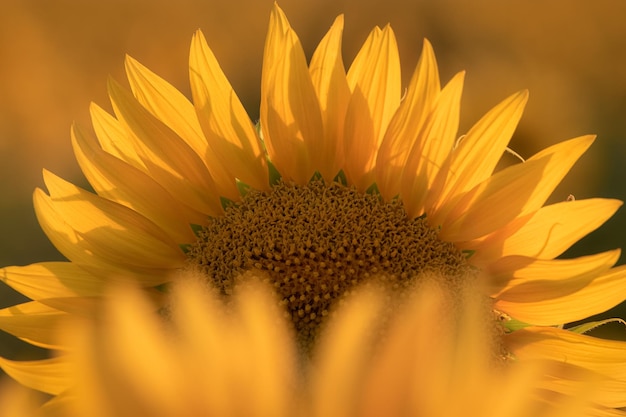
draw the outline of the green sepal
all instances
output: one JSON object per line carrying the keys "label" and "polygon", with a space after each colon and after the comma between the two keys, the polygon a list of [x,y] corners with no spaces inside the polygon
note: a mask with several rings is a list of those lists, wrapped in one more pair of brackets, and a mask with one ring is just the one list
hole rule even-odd
{"label": "green sepal", "polygon": [[252,188],[251,186],[243,182],[238,179],[236,179],[236,186],[241,197],[245,197]]}
{"label": "green sepal", "polygon": [[528,327],[533,325],[518,320],[516,319],[511,318],[507,320],[502,322],[502,326],[504,327],[506,333],[509,333]]}
{"label": "green sepal", "polygon": [[203,226],[196,224],[190,224],[190,228],[191,228],[196,237],[200,237],[199,234],[204,228],[203,227]]}
{"label": "green sepal", "polygon": [[191,249],[192,245],[190,244],[184,243],[186,244],[179,244],[179,248],[184,252],[182,253],[188,254]]}
{"label": "green sepal", "polygon": [[334,178],[333,181],[345,186],[349,185],[347,179],[343,170],[340,170]]}
{"label": "green sepal", "polygon": [[467,260],[468,259],[470,258],[475,254],[476,250],[466,249],[467,250],[462,250],[462,252],[465,256]]}
{"label": "green sepal", "polygon": [[281,175],[272,162],[268,159],[267,161],[268,165],[269,183],[270,186],[274,186],[278,184],[280,181],[282,177]]}
{"label": "green sepal", "polygon": [[220,202],[223,209],[226,210],[230,207],[235,205],[237,204],[233,201],[225,197],[221,196],[220,197]]}
{"label": "green sepal", "polygon": [[602,326],[606,324],[615,322],[620,323],[626,325],[626,321],[620,318],[612,318],[603,320],[585,323],[566,329],[567,330],[579,334],[584,334],[598,327]]}
{"label": "green sepal", "polygon": [[367,194],[380,196],[381,195],[380,192],[376,183],[371,184],[366,190],[366,192]]}
{"label": "green sepal", "polygon": [[319,171],[315,171],[311,178],[310,177],[309,183],[316,181],[324,180],[320,172]]}

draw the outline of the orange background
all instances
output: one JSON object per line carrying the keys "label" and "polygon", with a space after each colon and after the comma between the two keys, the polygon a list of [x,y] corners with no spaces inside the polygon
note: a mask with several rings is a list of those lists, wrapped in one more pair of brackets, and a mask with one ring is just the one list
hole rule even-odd
{"label": "orange background", "polygon": [[[337,14],[345,12],[344,57],[347,67],[372,27],[391,23],[399,42],[405,86],[421,51],[422,38],[427,37],[433,43],[444,83],[459,70],[468,70],[462,110],[462,132],[497,102],[519,89],[530,88],[530,102],[511,146],[525,158],[552,143],[592,132],[600,137],[554,194],[552,201],[564,200],[569,193],[581,198],[600,196],[626,199],[626,24],[626,2],[620,0],[577,1],[487,0],[406,0],[286,0],[279,2],[299,35],[309,57]],[[0,28],[0,266],[61,259],[38,227],[30,199],[34,188],[42,186],[41,171],[43,167],[82,186],[86,184],[72,155],[68,130],[73,120],[89,128],[88,105],[92,100],[109,109],[106,93],[107,75],[124,82],[123,61],[125,52],[131,55],[189,95],[187,64],[189,44],[194,29],[201,28],[252,118],[258,117],[262,51],[272,0],[167,0],[2,0]],[[575,247],[569,254],[593,253],[617,247],[626,247],[626,212],[620,211],[608,224]],[[2,307],[16,302],[4,285],[0,289]]]}

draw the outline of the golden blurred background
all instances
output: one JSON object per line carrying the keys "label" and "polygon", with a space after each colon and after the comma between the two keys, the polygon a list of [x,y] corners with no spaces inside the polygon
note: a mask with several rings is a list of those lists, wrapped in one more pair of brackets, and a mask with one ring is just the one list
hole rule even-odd
{"label": "golden blurred background", "polygon": [[[531,100],[511,146],[525,158],[552,143],[589,133],[598,133],[598,140],[555,193],[551,201],[563,200],[571,193],[578,199],[599,196],[626,199],[626,24],[626,3],[622,0],[599,0],[592,2],[575,0],[472,0],[284,0],[280,3],[301,39],[309,57],[337,14],[345,13],[344,56],[347,67],[373,26],[391,23],[399,42],[405,86],[417,61],[424,36],[433,43],[444,83],[460,70],[468,70],[462,109],[462,133],[492,106],[517,90],[529,88]],[[272,0],[101,0],[2,0],[0,19],[0,257],[0,266],[62,259],[39,229],[30,200],[34,188],[43,186],[40,172],[44,167],[77,184],[87,186],[70,151],[69,129],[73,120],[89,128],[88,105],[91,100],[110,110],[106,93],[107,76],[124,81],[123,62],[126,52],[189,95],[187,61],[191,34],[200,27],[253,119],[258,117],[262,52]],[[571,256],[626,246],[626,212],[620,211],[612,220],[567,253]],[[1,354],[18,358],[36,354],[7,337],[0,337]],[[0,287],[0,306],[13,305],[19,298],[4,286]],[[626,310],[610,312],[626,318]]]}

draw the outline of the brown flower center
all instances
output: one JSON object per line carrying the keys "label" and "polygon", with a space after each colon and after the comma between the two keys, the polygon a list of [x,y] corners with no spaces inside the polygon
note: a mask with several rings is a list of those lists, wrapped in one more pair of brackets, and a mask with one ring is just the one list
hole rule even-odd
{"label": "brown flower center", "polygon": [[189,267],[203,273],[224,296],[231,295],[242,273],[253,270],[262,271],[266,274],[291,318],[300,342],[309,345],[316,335],[322,322],[337,301],[343,299],[358,285],[368,280],[375,279],[392,290],[408,289],[426,275],[445,277],[446,285],[453,289],[462,287],[468,276],[476,277],[476,273],[466,260],[466,256],[450,243],[439,240],[437,232],[423,218],[409,219],[399,201],[385,202],[377,195],[361,193],[335,182],[328,184],[320,180],[315,180],[304,186],[279,182],[270,193],[251,191],[240,202],[227,208],[223,217],[213,218],[208,226],[198,233],[199,238],[189,251]]}

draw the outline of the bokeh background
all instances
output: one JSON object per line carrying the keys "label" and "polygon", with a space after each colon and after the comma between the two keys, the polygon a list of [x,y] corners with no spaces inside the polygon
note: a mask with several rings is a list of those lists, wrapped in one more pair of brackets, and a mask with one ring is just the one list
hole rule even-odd
{"label": "bokeh background", "polygon": [[[600,196],[626,199],[626,29],[626,3],[622,0],[468,0],[282,0],[281,5],[300,37],[309,57],[337,14],[345,13],[344,58],[347,67],[373,26],[391,23],[398,39],[405,86],[418,59],[424,36],[434,44],[443,82],[462,69],[467,71],[460,132],[466,131],[487,109],[517,90],[529,88],[531,99],[511,146],[525,158],[553,143],[592,132],[599,138],[558,189],[550,201]],[[14,0],[2,0],[0,19],[0,267],[63,259],[39,229],[31,203],[33,188],[42,187],[41,172],[44,167],[81,186],[86,184],[72,155],[68,130],[73,121],[89,128],[88,105],[91,100],[110,110],[106,93],[107,76],[124,82],[123,57],[128,53],[189,95],[187,64],[189,44],[193,31],[201,28],[252,118],[257,119],[262,52],[272,0]],[[622,210],[609,222],[566,253],[566,257],[626,246],[626,211]],[[12,358],[28,358],[41,354],[5,335],[0,335],[0,354]],[[0,283],[0,307],[14,304],[21,299]],[[626,331],[618,326],[609,326],[601,332],[610,337],[625,338]],[[607,315],[626,317],[626,309],[620,308]]]}

